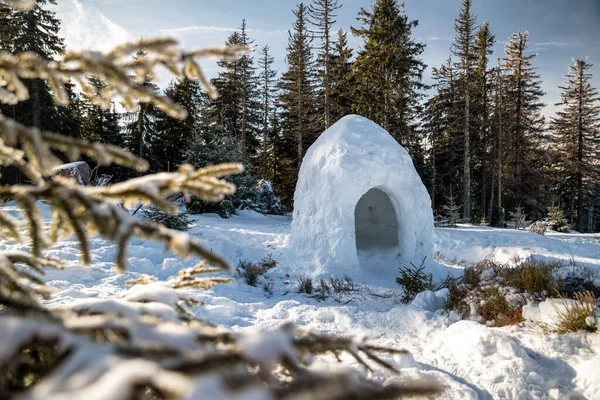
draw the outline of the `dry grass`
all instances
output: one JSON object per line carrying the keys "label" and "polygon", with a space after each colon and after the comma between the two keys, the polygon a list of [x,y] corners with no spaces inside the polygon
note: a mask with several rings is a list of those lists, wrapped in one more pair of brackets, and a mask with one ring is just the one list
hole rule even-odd
{"label": "dry grass", "polygon": [[500,276],[506,279],[507,284],[510,286],[536,296],[553,293],[560,289],[560,285],[553,273],[565,265],[558,261],[543,261],[532,258],[515,267],[511,268],[501,267],[497,270]]}
{"label": "dry grass", "polygon": [[298,293],[312,294],[313,290],[313,283],[311,278],[305,275],[301,275],[297,280],[298,284]]}
{"label": "dry grass", "polygon": [[[597,300],[593,293],[589,292],[580,292],[575,294],[573,301],[565,303],[564,307],[554,306],[557,316],[556,320],[552,326],[544,325],[544,330],[549,333],[557,333],[561,334],[580,331],[597,332],[597,327],[595,323],[595,313],[597,304]],[[594,323],[588,323],[589,317],[593,317]],[[565,299],[561,294],[560,298]]]}

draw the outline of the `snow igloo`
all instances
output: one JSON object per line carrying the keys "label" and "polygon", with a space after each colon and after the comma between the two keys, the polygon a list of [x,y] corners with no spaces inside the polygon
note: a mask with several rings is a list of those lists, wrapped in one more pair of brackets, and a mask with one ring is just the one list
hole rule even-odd
{"label": "snow igloo", "polygon": [[311,272],[316,275],[347,273],[364,278],[377,275],[389,278],[397,275],[399,266],[419,263],[432,253],[433,219],[430,196],[415,169],[410,155],[387,131],[368,119],[353,114],[343,118],[324,132],[308,150],[302,163],[294,198],[294,210],[291,228],[291,241],[293,248],[313,260],[315,269]]}

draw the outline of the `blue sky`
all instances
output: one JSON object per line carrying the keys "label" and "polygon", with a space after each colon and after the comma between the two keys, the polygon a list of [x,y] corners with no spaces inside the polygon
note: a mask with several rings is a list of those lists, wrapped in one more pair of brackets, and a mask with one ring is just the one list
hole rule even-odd
{"label": "blue sky", "polygon": [[[67,45],[73,48],[92,48],[107,50],[117,43],[142,37],[150,38],[159,35],[175,36],[188,48],[222,44],[233,29],[240,26],[242,19],[246,19],[249,30],[257,45],[269,44],[276,59],[276,69],[285,70],[285,52],[288,36],[287,32],[295,19],[291,10],[300,2],[295,0],[169,0],[58,0],[58,15],[62,18]],[[589,57],[589,62],[595,65],[594,85],[600,88],[600,0],[474,0],[474,10],[479,23],[488,20],[497,42],[493,59],[502,56],[504,44],[512,32],[528,30],[530,34],[530,50],[539,54],[534,61],[544,82],[545,102],[549,105],[544,114],[551,115],[554,110],[553,104],[559,100],[559,86],[564,80],[563,76],[573,57]],[[405,0],[406,8],[410,18],[420,20],[414,35],[427,45],[423,58],[429,66],[425,81],[430,81],[431,66],[438,66],[448,58],[454,33],[453,22],[460,7],[460,0]],[[337,27],[348,31],[351,26],[357,26],[356,16],[360,7],[369,8],[372,0],[338,0],[344,7],[339,11]],[[207,73],[213,75],[218,71],[214,62],[204,62]],[[361,42],[349,36],[351,45],[357,49]]]}

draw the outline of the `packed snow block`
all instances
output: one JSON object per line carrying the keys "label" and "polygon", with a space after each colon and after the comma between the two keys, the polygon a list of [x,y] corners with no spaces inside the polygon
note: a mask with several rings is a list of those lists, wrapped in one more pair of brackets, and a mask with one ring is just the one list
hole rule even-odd
{"label": "packed snow block", "polygon": [[393,277],[397,275],[399,265],[420,264],[424,257],[433,254],[432,240],[434,227],[430,196],[416,170],[409,154],[388,132],[368,119],[353,114],[343,118],[323,133],[308,150],[302,164],[295,193],[293,220],[291,228],[291,243],[295,250],[313,258],[316,266],[315,274],[339,274],[340,270],[349,272],[356,271]]}
{"label": "packed snow block", "polygon": [[91,182],[91,177],[92,173],[90,168],[87,163],[82,161],[77,161],[79,162],[74,162],[57,166],[52,169],[52,176],[60,176],[71,177],[75,178],[80,185],[89,185]]}

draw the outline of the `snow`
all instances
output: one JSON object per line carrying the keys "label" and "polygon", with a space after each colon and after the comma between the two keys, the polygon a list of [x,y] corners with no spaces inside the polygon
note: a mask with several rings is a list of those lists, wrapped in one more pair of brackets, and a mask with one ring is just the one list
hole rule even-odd
{"label": "snow", "polygon": [[[322,134],[308,150],[302,164],[294,198],[294,210],[292,226],[292,245],[298,253],[311,257],[311,275],[327,274],[342,268],[354,276],[390,279],[396,271],[384,267],[392,263],[420,263],[424,256],[432,256],[433,217],[429,195],[414,167],[411,157],[385,130],[366,118],[351,115],[343,118]],[[372,248],[372,242],[388,244],[383,248]]]}
{"label": "snow", "polygon": [[[125,274],[115,274],[112,262],[117,246],[97,237],[92,238],[93,259],[91,267],[81,267],[75,239],[63,240],[47,253],[69,259],[65,271],[49,271],[45,279],[58,291],[48,304],[54,307],[87,308],[91,315],[96,307],[122,315],[150,315],[166,321],[156,329],[139,331],[130,322],[135,337],[145,342],[166,341],[168,346],[179,349],[194,349],[194,339],[178,328],[175,314],[166,310],[165,305],[180,302],[181,296],[201,302],[205,305],[189,307],[195,316],[231,328],[246,341],[248,355],[266,363],[289,350],[289,343],[279,328],[288,322],[323,333],[359,338],[368,335],[374,345],[408,349],[413,355],[389,356],[383,358],[403,371],[399,379],[436,379],[446,387],[441,399],[458,399],[525,398],[529,399],[598,398],[600,383],[596,373],[600,367],[600,335],[583,333],[545,335],[537,322],[529,321],[520,326],[493,328],[471,321],[460,321],[457,315],[443,313],[441,309],[446,291],[422,293],[409,305],[400,304],[401,292],[394,280],[398,273],[398,264],[389,265],[389,279],[374,284],[372,277],[353,272],[343,265],[323,271],[323,277],[350,275],[359,290],[329,297],[323,301],[296,291],[296,278],[303,273],[315,273],[312,257],[291,245],[291,221],[285,216],[263,216],[244,213],[227,220],[215,215],[192,216],[191,235],[216,253],[224,255],[234,264],[240,259],[258,261],[269,253],[279,264],[267,273],[257,287],[250,287],[237,277],[232,284],[216,286],[212,291],[179,291],[177,296],[162,289],[159,282],[141,289],[129,289],[125,283],[146,273],[164,281],[180,269],[194,266],[197,260],[181,261],[151,242],[137,239],[132,240],[128,260],[131,267]],[[447,273],[460,273],[464,263],[490,258],[510,263],[518,256],[557,259],[600,270],[600,243],[593,235],[549,233],[544,236],[516,230],[466,226],[453,229],[435,229],[432,242],[438,257],[427,259],[427,266],[441,278]],[[0,342],[26,340],[31,333],[21,326],[0,323]],[[122,377],[152,378],[151,370],[144,370],[144,364],[123,364]],[[214,379],[195,387],[213,387],[210,398],[229,398]],[[256,331],[274,329],[268,335],[274,346],[265,349],[257,338]],[[72,398],[88,398],[74,382],[64,382],[64,388],[73,390]],[[24,250],[19,246],[5,241],[0,246],[3,250]],[[265,282],[273,282],[273,295],[268,297],[262,287]],[[42,335],[54,336],[56,327],[40,327]],[[98,356],[98,370],[105,370],[109,359]],[[8,203],[3,209],[12,214],[17,212],[15,203]],[[104,377],[116,380],[110,384],[119,385],[124,382],[117,374]],[[40,205],[44,218],[50,219],[49,206]],[[87,370],[83,376],[93,381],[93,371]],[[375,371],[372,378],[385,379],[381,372]],[[57,398],[68,398],[66,393],[57,390]],[[34,393],[28,399],[48,398]],[[344,363],[355,364],[350,358],[343,357]],[[83,322],[93,325],[95,321],[91,319]]]}

